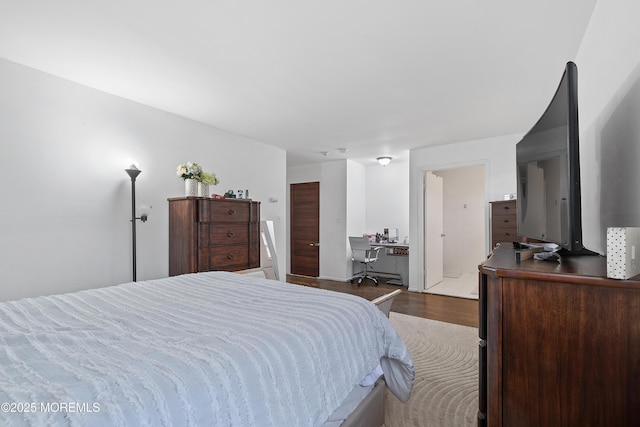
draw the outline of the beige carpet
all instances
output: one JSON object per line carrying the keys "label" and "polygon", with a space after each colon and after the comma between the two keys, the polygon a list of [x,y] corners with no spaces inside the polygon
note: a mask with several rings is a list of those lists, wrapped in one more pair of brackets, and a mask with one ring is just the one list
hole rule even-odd
{"label": "beige carpet", "polygon": [[385,427],[456,427],[475,426],[478,401],[478,329],[420,318],[391,312],[390,319],[412,354],[416,369],[416,376],[411,398],[404,405],[387,390]]}

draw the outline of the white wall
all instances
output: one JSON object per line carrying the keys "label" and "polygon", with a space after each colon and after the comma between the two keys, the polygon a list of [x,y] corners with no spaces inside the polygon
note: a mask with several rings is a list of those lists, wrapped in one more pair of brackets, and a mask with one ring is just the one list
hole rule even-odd
{"label": "white wall", "polygon": [[598,2],[575,61],[578,68],[580,134],[581,138],[581,162],[583,235],[585,247],[602,253],[606,252],[606,228],[610,226],[640,226],[640,193],[638,189],[640,182],[640,87],[640,28],[637,24],[640,13],[640,2],[633,0],[608,0]]}
{"label": "white wall", "polygon": [[367,180],[367,167],[353,161],[347,161],[347,190],[346,197],[347,209],[347,221],[344,238],[345,268],[342,278],[349,278],[353,276],[353,263],[351,260],[351,248],[348,240],[348,236],[360,236],[367,232],[367,225],[366,220],[368,212],[368,202],[367,191],[368,187]]}
{"label": "white wall", "polygon": [[320,277],[325,279],[342,280],[346,272],[346,252],[347,216],[347,160],[339,160],[322,163],[322,178],[320,186],[320,216],[321,220],[320,227]]}
{"label": "white wall", "polygon": [[[282,150],[91,89],[0,59],[0,138],[3,166],[0,170],[0,190],[3,200],[0,210],[2,277],[1,300],[64,292],[116,284],[131,280],[130,181],[124,170],[134,158],[142,171],[136,182],[137,204],[152,205],[148,223],[138,223],[138,280],[165,277],[168,273],[168,207],[166,198],[184,195],[184,184],[175,174],[176,165],[188,161],[198,161],[205,169],[216,173],[222,183],[211,190],[222,194],[227,189],[249,189],[252,199],[262,201],[261,217],[275,221],[276,243],[279,252],[288,252],[283,218],[286,213],[286,153]],[[267,203],[269,197],[279,198],[279,203]],[[284,258],[280,258],[280,269],[284,271]]]}
{"label": "white wall", "polygon": [[409,236],[409,161],[394,161],[386,166],[374,165],[366,167],[366,231],[370,233],[383,232],[384,228],[398,228],[400,241]]}
{"label": "white wall", "polygon": [[[485,229],[489,227],[488,201],[503,199],[504,194],[511,194],[516,192],[516,170],[515,147],[522,135],[510,135],[504,136],[417,149],[411,151],[410,166],[410,234],[411,248],[409,258],[409,289],[415,291],[423,290],[424,260],[424,206],[423,175],[425,171],[441,170],[476,165],[484,164],[486,197],[485,204]],[[486,236],[485,248],[488,252],[490,236]]]}

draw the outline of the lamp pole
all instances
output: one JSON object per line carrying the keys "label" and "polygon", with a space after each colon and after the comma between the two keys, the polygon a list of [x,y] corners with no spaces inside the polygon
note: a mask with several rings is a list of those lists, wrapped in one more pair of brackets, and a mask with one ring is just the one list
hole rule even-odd
{"label": "lamp pole", "polygon": [[137,272],[136,249],[136,219],[137,219],[135,215],[136,211],[135,206],[136,201],[135,194],[135,186],[136,178],[141,172],[135,165],[131,165],[129,168],[125,169],[126,173],[130,176],[131,180],[131,201],[132,213],[131,217],[132,231],[132,253],[133,275],[133,282],[137,281]]}

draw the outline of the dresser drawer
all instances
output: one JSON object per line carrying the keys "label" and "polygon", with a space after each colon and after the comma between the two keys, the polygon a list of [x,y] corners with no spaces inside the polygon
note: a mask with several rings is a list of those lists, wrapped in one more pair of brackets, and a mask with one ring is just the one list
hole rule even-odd
{"label": "dresser drawer", "polygon": [[238,270],[248,268],[249,262],[249,251],[246,244],[241,244],[237,245],[233,245],[221,246],[213,248],[206,248],[201,250],[199,255],[199,271],[224,270]]}
{"label": "dresser drawer", "polygon": [[251,203],[247,201],[213,200],[200,200],[199,219],[200,222],[247,222],[251,220]]}
{"label": "dresser drawer", "polygon": [[492,216],[501,215],[516,214],[516,200],[510,200],[506,201],[497,201],[491,202],[492,208]]}
{"label": "dresser drawer", "polygon": [[492,219],[492,227],[497,228],[512,228],[517,229],[517,218],[515,214],[494,215]]}
{"label": "dresser drawer", "polygon": [[245,244],[249,242],[249,229],[251,225],[247,223],[240,223],[231,222],[227,223],[219,223],[215,224],[203,223],[199,223],[199,247],[203,248],[221,245],[238,244],[243,243]]}
{"label": "dresser drawer", "polygon": [[517,229],[513,227],[505,228],[497,227],[492,229],[492,241],[494,245],[497,243],[503,242],[520,241],[520,239],[517,235]]}

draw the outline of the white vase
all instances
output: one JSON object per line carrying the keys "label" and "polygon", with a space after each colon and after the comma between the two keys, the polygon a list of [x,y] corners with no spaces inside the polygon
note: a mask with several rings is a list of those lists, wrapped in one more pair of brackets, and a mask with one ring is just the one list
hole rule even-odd
{"label": "white vase", "polygon": [[198,182],[198,196],[203,197],[210,197],[209,188],[209,184],[201,183],[203,182]]}
{"label": "white vase", "polygon": [[198,181],[194,179],[185,179],[185,196],[197,196],[198,194]]}

